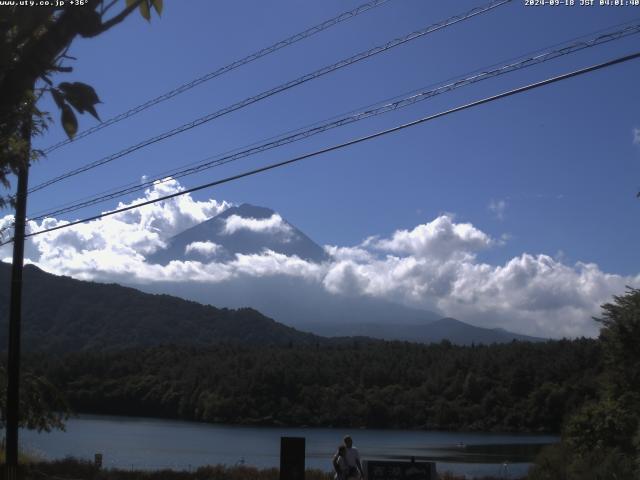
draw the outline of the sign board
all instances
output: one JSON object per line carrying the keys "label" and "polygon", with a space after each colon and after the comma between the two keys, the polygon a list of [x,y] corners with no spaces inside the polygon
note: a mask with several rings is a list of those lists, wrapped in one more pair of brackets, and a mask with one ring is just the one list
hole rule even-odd
{"label": "sign board", "polygon": [[304,480],[305,474],[305,437],[281,437],[280,462],[280,480]]}
{"label": "sign board", "polygon": [[366,461],[367,480],[437,480],[435,462],[385,461]]}

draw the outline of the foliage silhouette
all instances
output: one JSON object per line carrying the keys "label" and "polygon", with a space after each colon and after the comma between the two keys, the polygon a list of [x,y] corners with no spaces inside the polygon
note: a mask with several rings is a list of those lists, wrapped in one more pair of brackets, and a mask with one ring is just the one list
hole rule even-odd
{"label": "foliage silhouette", "polygon": [[[0,118],[0,181],[5,187],[9,187],[8,175],[17,173],[27,158],[31,160],[38,158],[40,152],[30,152],[30,142],[24,137],[25,128],[34,136],[46,129],[51,120],[50,114],[37,109],[37,102],[47,91],[51,94],[61,113],[61,125],[70,138],[77,132],[78,124],[74,110],[81,114],[87,112],[98,118],[95,106],[100,100],[92,87],[81,82],[63,82],[55,86],[52,79],[53,75],[73,72],[67,62],[74,59],[66,54],[71,44],[77,37],[89,38],[98,36],[120,23],[136,9],[149,21],[151,5],[160,14],[163,4],[162,0],[127,0],[116,14],[108,13],[119,1],[97,0],[87,0],[81,7],[72,5],[68,1],[66,6],[56,6],[56,2],[26,8],[17,4],[0,8]],[[5,206],[6,200],[0,197],[0,207]]]}
{"label": "foliage silhouette", "polygon": [[614,296],[613,302],[603,305],[602,318],[597,319],[602,325],[599,340],[603,357],[603,366],[596,397],[586,402],[566,421],[561,444],[546,451],[536,463],[531,475],[534,480],[548,478],[564,478],[568,480],[581,480],[617,478],[623,479],[640,478],[640,348],[640,290],[630,288],[625,295]]}

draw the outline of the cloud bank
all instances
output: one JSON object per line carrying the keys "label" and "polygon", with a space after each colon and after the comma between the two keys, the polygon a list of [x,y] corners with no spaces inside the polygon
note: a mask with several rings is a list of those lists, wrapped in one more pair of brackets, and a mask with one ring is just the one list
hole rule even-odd
{"label": "cloud bank", "polygon": [[[477,253],[490,248],[500,248],[501,242],[469,223],[459,223],[450,215],[443,215],[408,230],[398,230],[387,238],[371,237],[354,246],[325,246],[331,260],[319,264],[268,250],[249,255],[239,254],[230,260],[215,261],[218,245],[211,242],[194,242],[186,249],[199,254],[202,261],[173,261],[165,266],[149,264],[145,257],[166,246],[170,237],[224,211],[230,204],[214,200],[197,201],[185,195],[171,200],[54,232],[30,237],[26,247],[26,260],[52,273],[99,281],[113,281],[133,285],[160,281],[227,282],[244,277],[265,277],[283,275],[303,279],[337,295],[366,295],[398,302],[414,307],[434,309],[479,326],[500,327],[521,333],[551,337],[597,335],[597,324],[590,318],[599,313],[601,304],[610,300],[612,295],[623,293],[626,285],[639,286],[640,278],[607,273],[592,263],[566,264],[547,255],[524,253],[507,261],[502,265],[492,265],[478,260]],[[232,215],[227,220],[226,227],[230,233],[241,229],[264,233],[283,234],[289,228],[279,214],[266,219],[248,219]],[[132,204],[182,190],[176,180],[155,185]],[[28,228],[33,231],[66,223],[56,219],[45,219],[40,223],[30,222]],[[0,247],[0,259],[10,262],[10,246]],[[11,222],[11,216],[0,217],[0,227]]]}

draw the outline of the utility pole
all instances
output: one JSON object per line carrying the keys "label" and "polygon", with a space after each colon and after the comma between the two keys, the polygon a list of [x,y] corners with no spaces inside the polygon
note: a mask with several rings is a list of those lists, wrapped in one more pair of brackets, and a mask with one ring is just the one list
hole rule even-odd
{"label": "utility pole", "polygon": [[9,330],[7,375],[6,440],[6,465],[5,480],[15,480],[19,479],[18,461],[19,392],[20,376],[21,319],[22,295],[22,283],[24,256],[24,248],[29,164],[31,151],[31,115],[29,114],[22,127],[22,137],[26,144],[26,151],[23,163],[19,166],[16,199],[16,207],[14,227],[13,256],[11,280]]}

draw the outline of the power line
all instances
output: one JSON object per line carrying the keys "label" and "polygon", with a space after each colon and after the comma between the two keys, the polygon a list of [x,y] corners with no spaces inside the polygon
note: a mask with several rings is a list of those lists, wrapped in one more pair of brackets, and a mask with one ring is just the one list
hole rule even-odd
{"label": "power line", "polygon": [[525,55],[517,60],[493,69],[488,68],[467,76],[452,80],[435,88],[415,92],[403,98],[397,97],[392,101],[363,109],[324,123],[316,124],[311,128],[304,128],[274,137],[272,141],[254,144],[243,150],[237,149],[228,153],[214,156],[180,169],[174,169],[152,179],[127,185],[119,189],[92,196],[85,200],[69,203],[29,218],[33,221],[74,211],[143,190],[152,185],[198,173],[205,170],[219,166],[287,144],[302,140],[331,129],[343,126],[368,118],[406,107],[444,93],[481,81],[545,62],[589,48],[640,33],[640,22],[614,31],[608,31],[588,40],[580,40],[546,52],[537,51],[532,55]]}
{"label": "power line", "polygon": [[[442,117],[464,110],[475,107],[561,81],[595,71],[640,58],[640,52],[629,55],[553,77],[545,80],[514,89],[441,112],[424,117],[398,126],[361,137],[339,144],[328,147],[290,159],[248,171],[168,195],[79,220],[39,231],[26,234],[25,237],[30,237],[66,228],[120,213],[201,190],[288,165],[313,157],[380,137]],[[0,244],[2,246],[10,243],[13,239]]]}
{"label": "power line", "polygon": [[511,2],[513,0],[493,0],[484,6],[475,8],[463,14],[454,16],[445,20],[368,50],[290,81],[212,113],[170,130],[113,154],[48,180],[31,188],[28,193],[35,192],[66,179],[110,162],[150,145],[204,124],[222,116],[314,79],[396,47],[408,42],[489,11]]}
{"label": "power line", "polygon": [[[190,167],[183,170],[175,169],[157,175],[155,179],[142,182],[136,182],[73,202],[69,202],[52,210],[37,212],[38,216],[29,216],[32,222],[48,217],[77,210],[142,190],[154,184],[197,173],[204,170],[222,165],[278,146],[307,138],[318,133],[413,104],[439,94],[492,77],[531,66],[631,35],[640,32],[640,23],[633,24],[640,18],[590,33],[559,44],[554,44],[551,51],[540,49],[510,60],[504,65],[499,63],[477,70],[463,78],[455,77],[439,84],[438,87],[425,91],[416,90],[403,98],[399,96],[385,101],[381,106],[371,105],[360,111],[354,110],[345,117],[335,116],[327,123],[317,122],[309,128],[305,127],[266,139],[267,143],[256,142],[248,146],[235,149],[229,152],[210,157],[202,161],[194,162],[183,167]],[[0,234],[12,228],[12,224],[0,229]]]}
{"label": "power line", "polygon": [[348,20],[388,2],[390,0],[372,0],[353,9],[342,13],[321,23],[289,37],[206,74],[187,83],[181,85],[172,90],[108,119],[93,127],[78,133],[73,139],[66,139],[44,149],[43,153],[47,154],[63,146],[85,137],[137,114],[149,108],[174,97],[208,81],[284,48],[310,37],[342,22]]}

